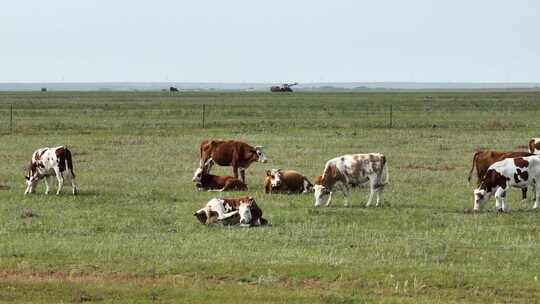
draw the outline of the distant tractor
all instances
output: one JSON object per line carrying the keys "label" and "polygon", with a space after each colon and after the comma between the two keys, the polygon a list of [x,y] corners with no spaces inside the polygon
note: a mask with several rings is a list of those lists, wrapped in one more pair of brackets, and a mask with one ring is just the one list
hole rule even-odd
{"label": "distant tractor", "polygon": [[285,83],[279,86],[272,86],[270,89],[271,92],[293,92],[293,91],[291,87],[299,84],[296,82],[294,83],[290,83],[292,84]]}
{"label": "distant tractor", "polygon": [[169,89],[170,92],[179,92],[178,88],[174,87],[171,86]]}

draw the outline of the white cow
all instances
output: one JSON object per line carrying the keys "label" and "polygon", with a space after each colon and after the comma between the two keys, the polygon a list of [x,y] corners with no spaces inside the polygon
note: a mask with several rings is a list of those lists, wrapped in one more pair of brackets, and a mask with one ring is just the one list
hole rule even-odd
{"label": "white cow", "polygon": [[[383,189],[389,178],[385,155],[378,153],[370,153],[368,154],[359,154],[345,155],[329,160],[326,164],[323,174],[316,178],[314,188],[315,206],[319,206],[326,201],[326,206],[330,206],[332,194],[335,190],[340,190],[344,193],[345,199],[345,207],[349,206],[348,196],[352,184],[360,184],[369,181],[370,185],[370,194],[366,206],[370,206],[375,192],[377,195],[377,207],[383,202]],[[387,175],[383,183],[383,175]]]}
{"label": "white cow", "polygon": [[[492,195],[495,195],[497,210],[502,212],[510,210],[505,201],[506,191],[511,187],[526,188],[540,179],[540,155],[533,156],[509,158],[496,162],[490,166],[482,179],[478,188],[474,190],[474,210],[479,211],[482,205],[489,200]],[[540,193],[540,187],[535,187],[535,202],[533,208],[535,209],[539,207]]]}
{"label": "white cow", "polygon": [[56,194],[60,194],[64,184],[63,172],[68,168],[66,175],[72,187],[72,191],[75,196],[78,192],[78,187],[75,181],[75,175],[73,169],[72,156],[70,150],[63,146],[52,148],[40,148],[33,153],[29,169],[29,175],[25,176],[27,186],[25,194],[34,193],[37,185],[40,180],[44,178],[46,189],[44,194],[48,194],[50,189],[50,183],[53,176],[56,176],[58,183],[58,188]]}

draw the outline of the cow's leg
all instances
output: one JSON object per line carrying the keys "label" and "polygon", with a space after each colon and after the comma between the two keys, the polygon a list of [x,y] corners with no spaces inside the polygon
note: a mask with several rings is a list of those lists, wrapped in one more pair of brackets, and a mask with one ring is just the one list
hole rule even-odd
{"label": "cow's leg", "polygon": [[[371,205],[374,193],[376,190],[377,179],[372,176],[370,176],[369,179],[370,187],[370,191],[368,199],[368,202],[366,203],[366,207],[372,206]],[[378,206],[378,203],[377,204]]]}
{"label": "cow's leg", "polygon": [[348,183],[341,185],[341,189],[344,195],[344,207],[348,207],[350,206],[349,201],[349,185]]}
{"label": "cow's leg", "polygon": [[508,211],[508,208],[505,201],[506,191],[506,190],[501,187],[500,187],[496,190],[495,194],[496,204],[497,211],[502,212]]}
{"label": "cow's leg", "polygon": [[246,183],[245,182],[245,173],[246,169],[242,168],[238,169],[240,170],[240,173],[242,182]]}
{"label": "cow's leg", "polygon": [[383,186],[380,186],[376,189],[377,193],[376,206],[378,207],[383,205]]}
{"label": "cow's leg", "polygon": [[526,202],[527,198],[527,192],[528,188],[526,187],[521,189],[522,191],[522,202]]}
{"label": "cow's leg", "polygon": [[49,176],[45,176],[44,180],[45,186],[45,193],[46,195],[49,194],[50,189],[50,185],[52,181],[52,176],[48,175]]}
{"label": "cow's leg", "polygon": [[64,179],[62,173],[58,167],[57,166],[54,170],[58,181],[58,187],[56,195],[58,195],[60,194],[64,184]]}
{"label": "cow's leg", "polygon": [[535,184],[533,181],[532,186],[534,190],[534,202],[533,209],[538,209],[539,205],[540,192],[540,188],[538,187],[536,187],[536,182]]}
{"label": "cow's leg", "polygon": [[329,207],[331,203],[333,193],[335,192],[331,191],[328,198],[327,203],[324,205],[327,207]]}
{"label": "cow's leg", "polygon": [[233,165],[233,173],[234,177],[238,179],[239,175],[238,172],[239,168],[235,165]]}
{"label": "cow's leg", "polygon": [[76,195],[79,191],[78,187],[76,183],[75,178],[72,173],[68,170],[67,171],[67,176],[68,180],[70,183],[72,187],[72,191],[73,195]]}

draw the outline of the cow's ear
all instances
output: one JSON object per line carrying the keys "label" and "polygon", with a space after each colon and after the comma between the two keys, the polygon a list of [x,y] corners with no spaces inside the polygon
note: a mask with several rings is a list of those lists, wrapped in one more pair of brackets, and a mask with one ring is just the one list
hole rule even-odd
{"label": "cow's ear", "polygon": [[266,170],[266,176],[271,176],[271,171],[270,170]]}
{"label": "cow's ear", "polygon": [[28,180],[31,178],[29,176],[25,176],[25,179]]}

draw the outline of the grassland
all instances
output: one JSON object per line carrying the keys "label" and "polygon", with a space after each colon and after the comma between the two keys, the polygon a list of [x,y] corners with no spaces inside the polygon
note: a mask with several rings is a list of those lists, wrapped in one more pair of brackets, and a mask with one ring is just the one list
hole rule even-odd
{"label": "grassland", "polygon": [[[374,302],[401,303],[493,302],[532,303],[540,297],[539,214],[530,210],[532,203],[519,203],[519,191],[511,191],[508,198],[514,211],[501,215],[493,212],[493,202],[479,215],[464,214],[462,209],[472,207],[472,187],[465,181],[475,149],[523,150],[529,138],[539,135],[540,93],[477,92],[357,93],[352,94],[188,93],[49,93],[0,93],[0,302],[33,303],[68,302],[131,303],[201,303],[205,302],[238,303],[272,302],[279,303],[351,303]],[[273,226],[263,228],[205,227],[196,222],[191,213],[217,193],[196,192],[190,178],[198,162],[198,144],[204,138],[233,138],[264,146],[271,163],[254,165],[247,171],[247,185]],[[337,194],[331,208],[314,208],[312,195],[265,195],[262,187],[264,171],[269,168],[294,168],[313,178],[322,171],[325,161],[339,154],[382,151],[388,157],[391,183],[386,189],[387,207],[366,209],[367,188],[354,190],[350,208],[343,208],[343,197]],[[23,196],[25,167],[34,148],[64,144],[72,148],[81,195],[44,195],[42,185],[34,196]],[[14,133],[9,133],[9,104],[14,106]],[[201,105],[205,104],[205,129],[201,128]],[[218,174],[230,174],[230,168],[215,168]],[[392,129],[388,112],[392,104]],[[238,196],[246,193],[230,193],[226,196]]]}

